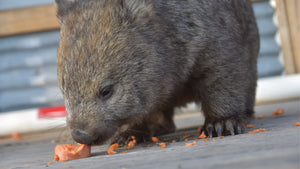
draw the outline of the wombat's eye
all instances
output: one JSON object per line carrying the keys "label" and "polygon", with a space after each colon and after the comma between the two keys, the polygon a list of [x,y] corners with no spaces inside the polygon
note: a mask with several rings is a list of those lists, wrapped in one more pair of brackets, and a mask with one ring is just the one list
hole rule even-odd
{"label": "wombat's eye", "polygon": [[99,98],[103,99],[107,99],[112,95],[113,91],[113,87],[114,86],[110,85],[105,87],[101,89],[100,90],[98,96]]}

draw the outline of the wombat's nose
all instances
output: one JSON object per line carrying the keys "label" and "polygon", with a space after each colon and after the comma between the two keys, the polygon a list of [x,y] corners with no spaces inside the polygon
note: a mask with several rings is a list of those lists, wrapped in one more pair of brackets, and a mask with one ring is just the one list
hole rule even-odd
{"label": "wombat's nose", "polygon": [[74,129],[71,133],[74,140],[79,143],[86,144],[90,145],[91,144],[93,140],[91,136],[87,133],[84,131],[78,129]]}

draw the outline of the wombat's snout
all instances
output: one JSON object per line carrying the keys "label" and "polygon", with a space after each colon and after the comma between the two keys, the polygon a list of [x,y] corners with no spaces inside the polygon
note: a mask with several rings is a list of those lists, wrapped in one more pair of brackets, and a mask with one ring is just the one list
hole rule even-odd
{"label": "wombat's snout", "polygon": [[84,144],[88,144],[88,145],[92,144],[93,140],[94,141],[92,137],[86,132],[82,130],[77,129],[73,129],[71,133],[74,140],[77,142]]}

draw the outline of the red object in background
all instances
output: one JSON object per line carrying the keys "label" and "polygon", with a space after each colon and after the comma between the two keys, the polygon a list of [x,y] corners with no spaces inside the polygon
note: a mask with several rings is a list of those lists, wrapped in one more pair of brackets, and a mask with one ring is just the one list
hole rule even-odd
{"label": "red object in background", "polygon": [[65,117],[66,115],[65,106],[60,106],[58,107],[53,107],[39,108],[38,111],[38,118],[46,118],[44,119],[50,118]]}

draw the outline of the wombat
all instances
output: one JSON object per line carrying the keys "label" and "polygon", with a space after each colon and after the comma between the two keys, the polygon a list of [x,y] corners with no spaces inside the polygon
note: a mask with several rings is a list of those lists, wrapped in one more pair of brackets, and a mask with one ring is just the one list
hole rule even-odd
{"label": "wombat", "polygon": [[80,143],[92,145],[101,144],[110,139],[113,143],[126,144],[132,135],[141,140],[175,131],[175,126],[172,118],[174,108],[193,101],[200,104],[205,117],[204,130],[211,137],[225,135],[233,135],[242,133],[247,123],[253,116],[256,84],[257,78],[257,59],[259,48],[259,39],[257,27],[251,4],[248,0],[56,0],[57,14],[61,28],[61,37],[58,50],[58,78],[60,87],[64,97],[67,114],[67,122],[74,140]]}

